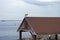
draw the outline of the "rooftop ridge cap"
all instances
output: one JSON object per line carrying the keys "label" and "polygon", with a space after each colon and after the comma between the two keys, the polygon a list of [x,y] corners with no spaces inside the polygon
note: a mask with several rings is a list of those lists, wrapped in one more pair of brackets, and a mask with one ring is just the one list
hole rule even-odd
{"label": "rooftop ridge cap", "polygon": [[60,17],[24,17],[27,18],[60,18]]}

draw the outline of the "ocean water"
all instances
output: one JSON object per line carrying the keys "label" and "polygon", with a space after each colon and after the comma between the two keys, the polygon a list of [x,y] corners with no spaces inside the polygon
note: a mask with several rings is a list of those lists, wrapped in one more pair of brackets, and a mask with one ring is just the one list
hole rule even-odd
{"label": "ocean water", "polygon": [[21,22],[20,20],[0,20],[0,40],[17,40],[18,38],[18,34],[17,29],[19,26]]}
{"label": "ocean water", "polygon": [[[20,20],[0,20],[0,40],[16,40],[20,37],[18,37],[19,35],[17,31],[18,28],[22,21]],[[28,32],[22,32],[22,38],[30,38],[31,36],[32,35]]]}

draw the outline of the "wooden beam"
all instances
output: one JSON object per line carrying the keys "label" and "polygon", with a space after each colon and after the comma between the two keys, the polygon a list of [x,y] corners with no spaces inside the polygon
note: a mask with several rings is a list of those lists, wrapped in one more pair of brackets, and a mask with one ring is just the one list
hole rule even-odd
{"label": "wooden beam", "polygon": [[22,40],[22,31],[20,31],[19,34],[19,40]]}

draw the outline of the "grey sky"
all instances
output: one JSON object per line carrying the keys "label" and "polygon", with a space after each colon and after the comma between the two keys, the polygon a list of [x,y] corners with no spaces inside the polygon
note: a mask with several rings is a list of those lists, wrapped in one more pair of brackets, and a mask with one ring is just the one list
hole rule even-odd
{"label": "grey sky", "polygon": [[[14,20],[23,19],[24,16],[27,12],[28,11],[29,16],[34,16],[41,17],[39,16],[44,17],[60,17],[60,1],[58,0],[54,2],[40,2],[36,0],[0,0],[0,20],[5,19],[14,19],[12,20],[16,19]],[[59,1],[59,2],[58,3],[58,1]]]}

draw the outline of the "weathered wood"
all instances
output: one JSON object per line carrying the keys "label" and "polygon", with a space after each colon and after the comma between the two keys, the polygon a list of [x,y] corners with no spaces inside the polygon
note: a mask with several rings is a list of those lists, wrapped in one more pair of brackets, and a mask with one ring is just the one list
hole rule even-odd
{"label": "weathered wood", "polygon": [[51,35],[47,35],[49,36],[49,40],[51,40]]}
{"label": "weathered wood", "polygon": [[19,34],[19,40],[22,40],[22,31],[20,31]]}
{"label": "weathered wood", "polygon": [[36,40],[36,35],[33,35],[33,40]]}
{"label": "weathered wood", "polygon": [[58,37],[56,33],[55,38],[56,36],[56,40],[58,40]]}

